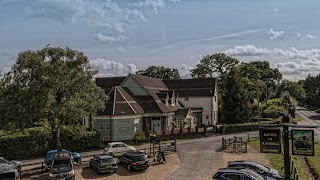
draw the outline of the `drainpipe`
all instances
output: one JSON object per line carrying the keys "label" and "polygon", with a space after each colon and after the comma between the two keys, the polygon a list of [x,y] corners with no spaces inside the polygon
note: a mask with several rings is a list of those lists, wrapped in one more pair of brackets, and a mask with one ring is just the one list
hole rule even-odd
{"label": "drainpipe", "polygon": [[210,91],[210,104],[211,118],[211,124],[210,122],[211,125],[214,124],[213,121],[213,94],[212,96],[213,93],[211,89]]}

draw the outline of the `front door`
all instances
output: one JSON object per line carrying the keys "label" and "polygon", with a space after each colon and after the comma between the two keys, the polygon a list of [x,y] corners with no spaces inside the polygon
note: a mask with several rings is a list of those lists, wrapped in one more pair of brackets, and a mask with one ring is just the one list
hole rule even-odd
{"label": "front door", "polygon": [[162,128],[161,127],[161,120],[151,120],[151,131],[160,132],[161,132]]}

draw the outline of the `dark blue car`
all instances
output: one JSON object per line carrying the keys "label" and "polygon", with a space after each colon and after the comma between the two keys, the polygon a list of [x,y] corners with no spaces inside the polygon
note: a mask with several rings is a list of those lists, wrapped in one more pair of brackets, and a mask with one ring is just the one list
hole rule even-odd
{"label": "dark blue car", "polygon": [[97,174],[104,173],[110,173],[114,172],[115,173],[117,171],[118,167],[116,162],[112,156],[107,154],[101,154],[97,155],[94,155],[94,156],[89,162],[90,167],[95,170]]}
{"label": "dark blue car", "polygon": [[[49,150],[46,155],[44,159],[44,164],[47,166],[45,167],[50,167],[52,161],[54,157],[57,152],[57,150]],[[81,157],[80,153],[76,152],[72,152],[73,161],[76,163],[82,164],[81,163]],[[62,149],[61,152],[70,152],[64,149]]]}
{"label": "dark blue car", "polygon": [[220,168],[217,173],[213,176],[213,180],[244,180],[242,179],[249,180],[276,180],[275,178],[269,177],[265,177],[259,174],[252,170],[248,169],[242,169],[238,170],[236,169]]}

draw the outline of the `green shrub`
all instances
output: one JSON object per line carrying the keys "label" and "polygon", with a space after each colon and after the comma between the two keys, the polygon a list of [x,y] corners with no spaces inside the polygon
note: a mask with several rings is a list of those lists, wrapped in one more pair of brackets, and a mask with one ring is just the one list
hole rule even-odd
{"label": "green shrub", "polygon": [[[244,123],[242,124],[233,124],[223,125],[219,127],[218,131],[223,134],[235,133],[240,132],[254,131],[259,130],[259,123]],[[266,124],[270,123],[270,121],[261,121],[260,124]]]}
{"label": "green shrub", "polygon": [[[52,135],[49,130],[41,127],[27,129],[23,132],[19,132],[14,134],[0,137],[0,155],[8,159],[25,159],[39,157],[43,157],[49,149],[55,149],[55,143],[52,139]],[[86,131],[84,127],[78,128],[64,127],[61,131],[61,140],[62,148],[72,151],[82,151],[94,148],[99,147],[99,133],[95,131]]]}
{"label": "green shrub", "polygon": [[135,134],[135,140],[139,142],[144,141],[148,140],[147,139],[144,132],[140,130],[137,130]]}

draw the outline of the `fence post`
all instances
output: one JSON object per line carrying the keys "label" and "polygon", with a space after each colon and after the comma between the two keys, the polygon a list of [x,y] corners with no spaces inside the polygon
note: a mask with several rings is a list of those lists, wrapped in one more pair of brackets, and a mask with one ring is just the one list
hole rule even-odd
{"label": "fence post", "polygon": [[247,142],[245,142],[245,153],[247,153]]}
{"label": "fence post", "polygon": [[224,138],[222,136],[222,150],[225,149]]}
{"label": "fence post", "polygon": [[247,134],[247,140],[249,143],[250,139],[250,134]]}
{"label": "fence post", "polygon": [[175,137],[174,142],[175,152],[177,152],[177,148],[176,139]]}

